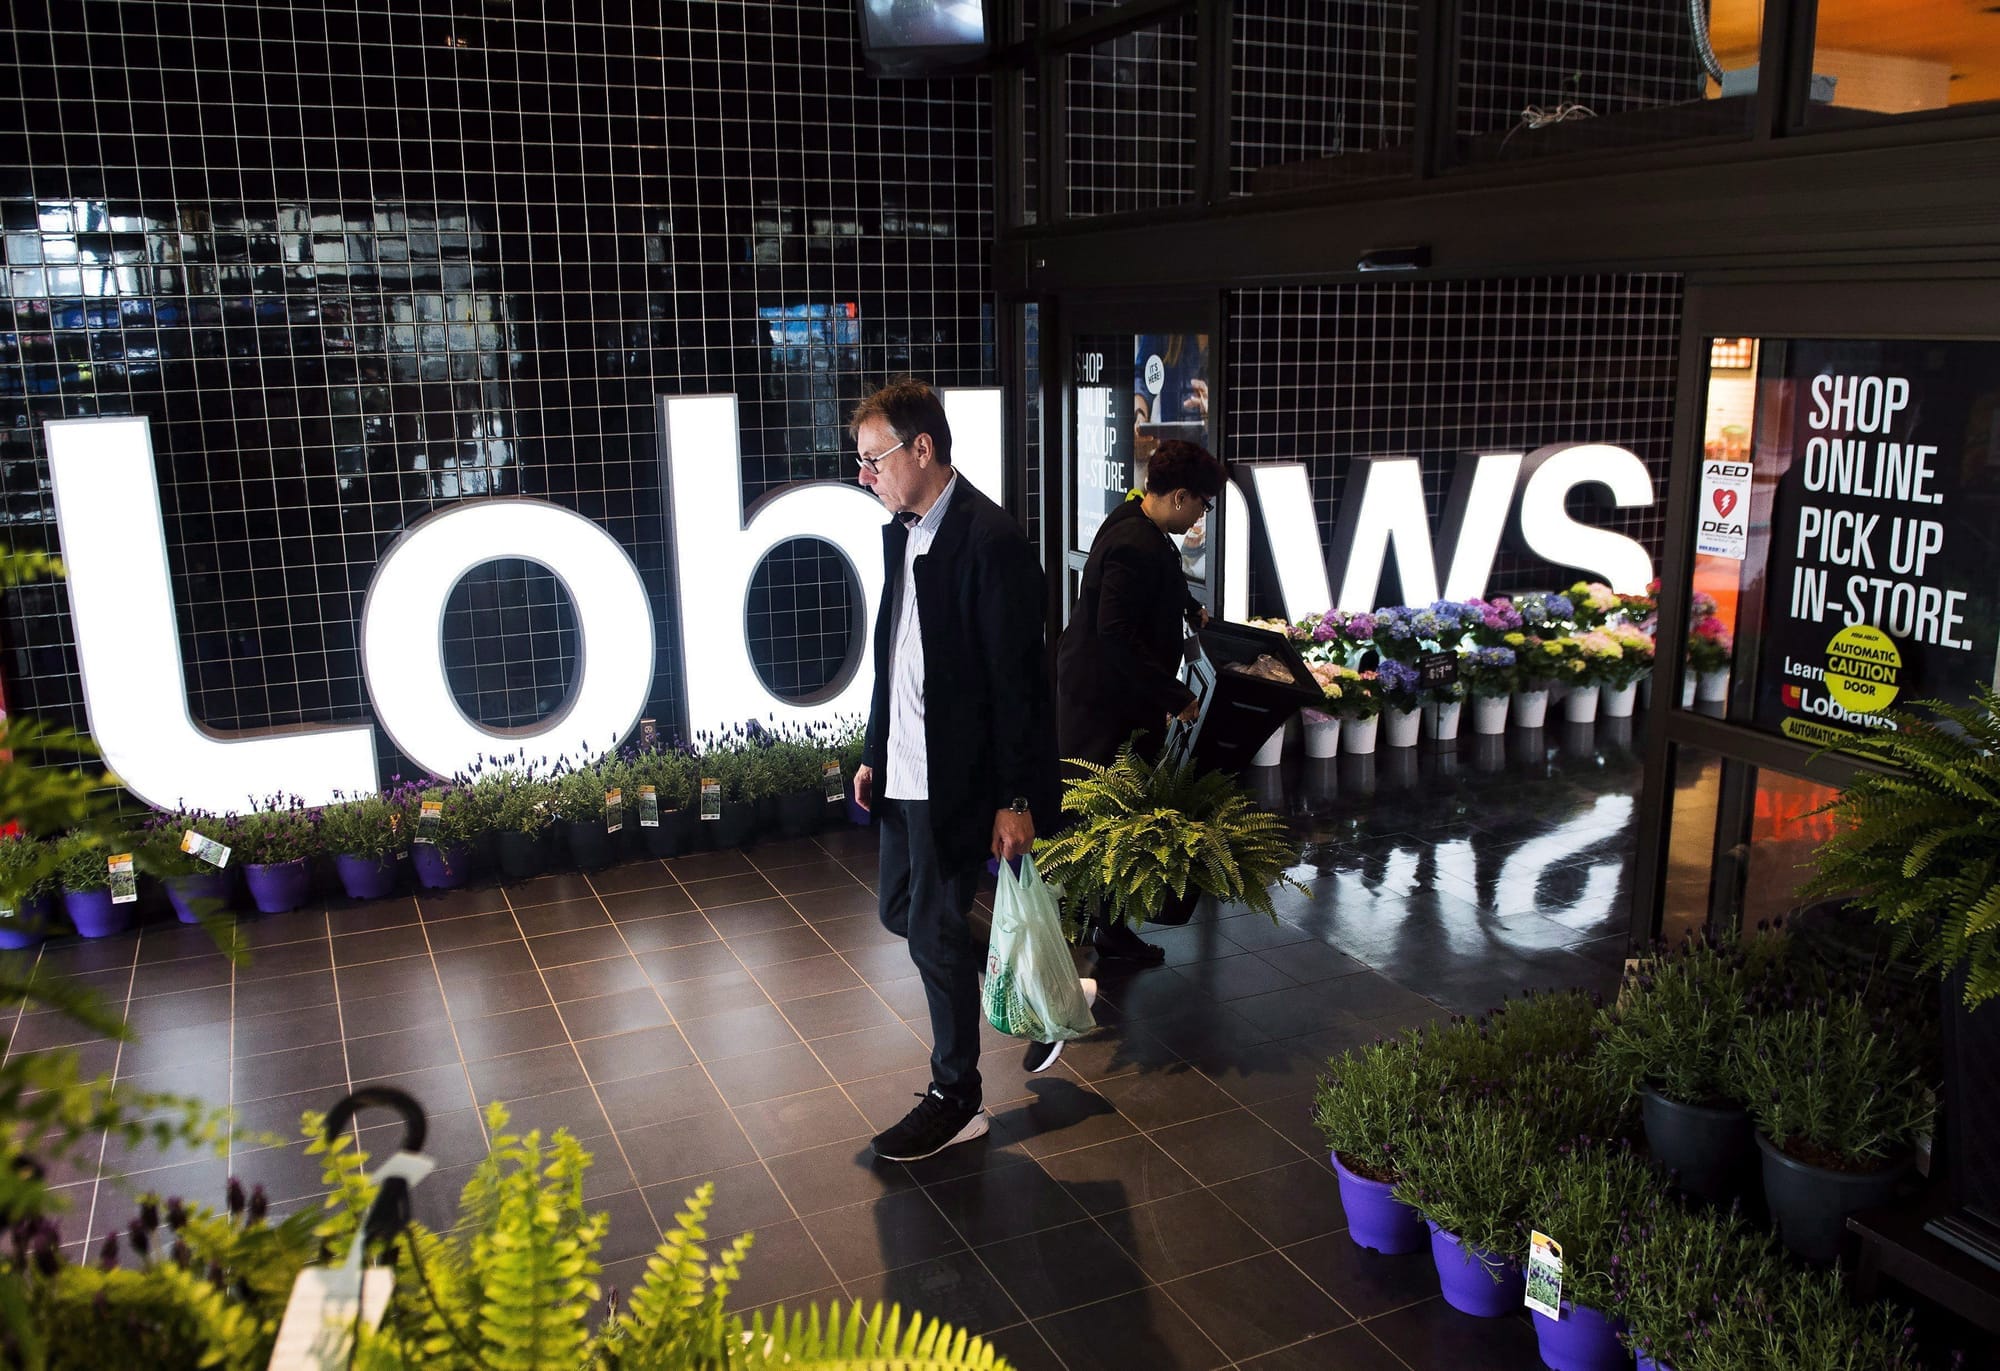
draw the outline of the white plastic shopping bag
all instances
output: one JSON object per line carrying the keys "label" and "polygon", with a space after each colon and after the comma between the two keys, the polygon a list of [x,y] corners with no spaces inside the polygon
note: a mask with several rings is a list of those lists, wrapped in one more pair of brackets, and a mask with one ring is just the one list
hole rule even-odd
{"label": "white plastic shopping bag", "polygon": [[1041,1042],[1067,1041],[1090,1033],[1096,1025],[1063,933],[1056,897],[1043,882],[1031,857],[1022,857],[1018,877],[1008,862],[1000,864],[982,1001],[986,1018],[997,1030],[1012,1037]]}

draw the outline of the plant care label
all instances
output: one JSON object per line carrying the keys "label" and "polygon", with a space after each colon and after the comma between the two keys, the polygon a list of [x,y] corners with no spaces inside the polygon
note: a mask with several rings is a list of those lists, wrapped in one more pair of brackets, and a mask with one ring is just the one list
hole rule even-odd
{"label": "plant care label", "polygon": [[442,801],[425,800],[421,802],[416,834],[413,841],[426,844],[435,845],[442,828]]}
{"label": "plant care label", "polygon": [[839,763],[830,761],[823,764],[822,774],[824,798],[830,803],[844,799],[844,777]]}
{"label": "plant care label", "polygon": [[703,778],[700,783],[700,820],[719,820],[721,816],[721,785],[718,779]]}
{"label": "plant care label", "polygon": [[200,834],[196,830],[190,829],[185,831],[181,844],[181,850],[218,868],[226,868],[232,849]]}
{"label": "plant care label", "polygon": [[623,823],[622,788],[611,788],[605,792],[606,833],[616,833],[622,830]]}
{"label": "plant care label", "polygon": [[642,828],[658,828],[660,823],[660,811],[656,786],[642,785],[639,792],[639,823]]}
{"label": "plant care label", "polygon": [[138,898],[134,859],[130,853],[112,854],[108,860],[109,884],[113,903],[118,904],[135,902]]}
{"label": "plant care label", "polygon": [[640,744],[642,749],[651,750],[657,742],[658,734],[656,719],[643,717],[640,721]]}
{"label": "plant care label", "polygon": [[394,1269],[379,1266],[362,1270],[313,1266],[300,1270],[284,1314],[269,1364],[271,1371],[340,1371],[350,1365],[358,1318],[371,1330],[379,1327],[394,1287]]}
{"label": "plant care label", "polygon": [[1563,1263],[1561,1246],[1545,1234],[1538,1231],[1532,1233],[1527,1265],[1525,1303],[1528,1308],[1554,1319],[1560,1319],[1560,1311]]}

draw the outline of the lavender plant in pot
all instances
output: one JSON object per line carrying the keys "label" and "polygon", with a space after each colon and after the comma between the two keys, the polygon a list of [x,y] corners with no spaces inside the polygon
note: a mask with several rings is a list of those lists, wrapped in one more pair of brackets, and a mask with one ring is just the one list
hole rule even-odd
{"label": "lavender plant in pot", "polygon": [[337,794],[335,803],[321,810],[320,837],[324,850],[332,855],[336,872],[347,897],[359,901],[382,899],[394,891],[407,844],[400,808],[385,794],[345,796]]}
{"label": "lavender plant in pot", "polygon": [[1671,1365],[1671,1371],[1773,1371],[1778,1368],[1818,1371],[1918,1371],[1923,1365],[1908,1312],[1884,1301],[1870,1305],[1854,1303],[1839,1272],[1791,1270],[1764,1284],[1744,1284],[1734,1297],[1708,1313],[1704,1337],[1689,1343]]}
{"label": "lavender plant in pot", "polygon": [[[556,771],[549,807],[577,866],[589,872],[610,865],[618,853],[612,823],[624,832],[624,790],[614,757],[599,757],[588,763]],[[609,803],[612,789],[618,790],[618,809],[615,816]]]}
{"label": "lavender plant in pot", "polygon": [[101,938],[125,931],[132,922],[134,905],[113,902],[108,864],[111,851],[100,839],[86,833],[73,833],[64,837],[57,846],[58,876],[65,912],[81,937]]}
{"label": "lavender plant in pot", "polygon": [[47,934],[52,913],[55,880],[52,873],[53,855],[46,844],[30,836],[0,837],[0,892],[6,892],[0,899],[0,950],[18,950],[36,946]]}
{"label": "lavender plant in pot", "polygon": [[450,889],[462,886],[470,879],[477,850],[490,832],[490,816],[466,782],[409,783],[392,792],[391,799],[401,813],[401,829],[409,835],[412,866],[421,885],[427,889]]}
{"label": "lavender plant in pot", "polygon": [[135,854],[140,868],[163,882],[170,903],[179,922],[193,924],[226,911],[233,891],[235,855],[231,850],[220,865],[186,849],[186,835],[191,832],[225,848],[234,818],[183,810],[154,816],[145,826]]}
{"label": "lavender plant in pot", "polygon": [[[628,800],[628,815],[637,815],[641,842],[649,857],[672,858],[694,851],[700,842],[696,786],[697,758],[679,744],[664,744],[635,752],[626,767],[631,794]],[[652,799],[651,815],[646,810],[646,792],[650,786]]]}
{"label": "lavender plant in pot", "polygon": [[[1637,1219],[1647,1212],[1661,1189],[1657,1177],[1623,1145],[1581,1144],[1565,1148],[1553,1162],[1536,1168],[1531,1177],[1527,1226],[1560,1244],[1562,1266],[1557,1318],[1535,1309],[1533,1318],[1543,1363],[1553,1371],[1617,1371],[1631,1360],[1621,1341],[1623,1326],[1618,1299],[1628,1245],[1634,1240]],[[1527,1253],[1531,1232],[1522,1231],[1517,1250]]]}
{"label": "lavender plant in pot", "polygon": [[1728,1067],[1757,1127],[1765,1195],[1782,1241],[1791,1251],[1811,1261],[1830,1262],[1838,1256],[1848,1214],[1893,1200],[1910,1169],[1915,1142],[1931,1125],[1932,1093],[1910,1051],[1886,1026],[1879,1014],[1857,998],[1835,998],[1760,1017],[1736,1042]]}
{"label": "lavender plant in pot", "polygon": [[[707,846],[717,850],[744,846],[753,838],[757,824],[756,796],[752,773],[755,748],[744,736],[740,728],[718,735],[702,734],[697,781],[697,799],[701,828]],[[719,802],[712,817],[708,809],[709,802],[701,788],[711,781],[717,786]]]}
{"label": "lavender plant in pot", "polygon": [[310,858],[321,851],[318,832],[319,811],[307,808],[298,796],[270,796],[250,812],[236,817],[230,827],[227,842],[243,869],[246,884],[257,910],[267,914],[286,912],[302,905],[311,891]]}
{"label": "lavender plant in pot", "polygon": [[535,765],[518,766],[511,755],[485,771],[474,786],[481,793],[481,806],[491,817],[497,864],[503,878],[512,881],[528,880],[544,874],[552,863],[556,782],[538,775]]}
{"label": "lavender plant in pot", "polygon": [[1626,974],[1616,1005],[1604,1011],[1596,1060],[1610,1089],[1639,1095],[1648,1148],[1687,1193],[1715,1203],[1741,1193],[1754,1172],[1754,1132],[1727,1062],[1733,1046],[1749,1028],[1758,1006],[1769,1001],[1784,950],[1778,935],[1722,940],[1699,933],[1672,950],[1661,949]]}
{"label": "lavender plant in pot", "polygon": [[826,803],[823,780],[824,747],[812,729],[783,729],[774,732],[763,753],[775,797],[777,833],[784,838],[800,838],[817,831],[822,824]]}
{"label": "lavender plant in pot", "polygon": [[1314,1102],[1314,1120],[1327,1145],[1338,1182],[1350,1239],[1358,1245],[1389,1255],[1421,1250],[1427,1233],[1421,1216],[1393,1194],[1403,1175],[1402,1162],[1413,1142],[1421,1146],[1422,1126],[1433,1118],[1451,1081],[1444,1055],[1433,1047],[1437,1037],[1459,1031],[1453,1027],[1412,1029],[1397,1038],[1350,1050],[1328,1063],[1328,1073],[1320,1078]]}
{"label": "lavender plant in pot", "polygon": [[1502,1317],[1521,1308],[1526,1286],[1517,1253],[1520,1226],[1528,1212],[1531,1174],[1553,1146],[1543,1125],[1498,1091],[1447,1100],[1419,1146],[1409,1148],[1400,1159],[1401,1177],[1393,1193],[1426,1221],[1443,1298],[1456,1310],[1479,1317]]}
{"label": "lavender plant in pot", "polygon": [[1733,1210],[1690,1207],[1664,1192],[1653,1195],[1630,1220],[1620,1250],[1622,1277],[1614,1291],[1614,1308],[1625,1325],[1625,1340],[1637,1357],[1637,1371],[1679,1371],[1700,1363],[1704,1344],[1713,1341],[1712,1321],[1751,1291],[1776,1287],[1788,1269],[1770,1235],[1746,1225]]}

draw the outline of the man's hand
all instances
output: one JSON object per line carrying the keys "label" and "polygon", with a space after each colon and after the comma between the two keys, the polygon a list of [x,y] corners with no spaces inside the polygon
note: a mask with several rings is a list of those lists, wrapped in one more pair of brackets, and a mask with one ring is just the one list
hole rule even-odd
{"label": "man's hand", "polygon": [[871,767],[861,764],[856,770],[853,777],[854,798],[856,803],[864,812],[872,811],[872,791],[874,780],[874,773]]}
{"label": "man's hand", "polygon": [[1031,814],[1014,812],[1011,808],[997,811],[993,828],[991,851],[996,859],[1007,862],[1030,852],[1035,836],[1035,828]]}
{"label": "man's hand", "polygon": [[1192,700],[1176,715],[1171,716],[1170,722],[1175,720],[1191,723],[1196,721],[1200,714],[1200,700]]}

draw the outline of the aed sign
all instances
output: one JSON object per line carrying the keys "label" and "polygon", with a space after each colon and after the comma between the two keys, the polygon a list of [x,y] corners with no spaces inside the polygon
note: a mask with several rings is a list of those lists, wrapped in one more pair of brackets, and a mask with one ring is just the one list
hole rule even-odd
{"label": "aed sign", "polygon": [[[375,727],[428,773],[449,777],[488,755],[512,752],[526,761],[594,755],[632,731],[653,692],[659,645],[645,584],[626,551],[598,525],[571,510],[533,498],[485,498],[442,507],[409,526],[384,553],[364,599],[359,636],[373,719],[259,731],[222,731],[202,725],[189,710],[149,428],[144,417],[52,420],[46,424],[55,504],[89,729],[111,770],[139,797],[155,806],[240,810],[252,796],[291,792],[314,805],[380,785]],[[713,729],[756,717],[796,723],[865,715],[872,685],[860,650],[880,605],[884,513],[877,499],[854,482],[793,484],[744,506],[735,396],[717,396],[661,397],[662,485],[673,549],[666,577],[677,598],[690,729]],[[1397,456],[1355,462],[1331,548],[1322,545],[1303,464],[1249,467],[1256,508],[1234,484],[1224,495],[1225,518],[1241,529],[1258,517],[1271,547],[1288,616],[1334,607],[1373,608],[1387,559],[1393,553],[1405,602],[1482,595],[1501,539],[1511,533],[1531,554],[1635,591],[1652,579],[1652,559],[1635,540],[1571,520],[1565,502],[1575,487],[1602,485],[1621,508],[1651,505],[1653,486],[1641,460],[1621,447],[1574,444],[1462,459],[1434,547],[1417,459]],[[442,611],[456,583],[477,565],[514,557],[544,566],[568,591],[578,622],[577,676],[556,714],[525,729],[496,730],[468,717],[451,692],[443,663]],[[844,672],[815,699],[796,701],[773,694],[756,671],[745,635],[745,608],[752,576],[774,548],[792,538],[822,539],[846,559],[866,609]],[[989,388],[943,391],[959,474],[997,501],[1003,494],[1001,391]],[[1247,612],[1247,536],[1228,539],[1229,614]]]}

